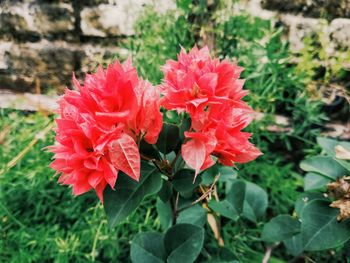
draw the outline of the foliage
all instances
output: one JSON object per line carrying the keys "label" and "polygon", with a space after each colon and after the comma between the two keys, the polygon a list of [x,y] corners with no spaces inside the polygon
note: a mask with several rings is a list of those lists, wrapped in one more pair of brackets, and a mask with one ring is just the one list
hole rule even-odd
{"label": "foliage", "polygon": [[[323,155],[308,158],[299,165],[307,173],[304,179],[304,188],[305,192],[295,205],[295,216],[284,215],[280,215],[274,218],[264,226],[262,234],[262,240],[272,243],[279,242],[283,242],[288,252],[296,257],[304,251],[316,251],[342,247],[350,238],[350,213],[348,203],[348,199],[350,196],[348,179],[350,174],[349,164],[350,156],[350,143],[319,137],[318,142],[323,150]],[[321,195],[327,190],[329,195]]]}

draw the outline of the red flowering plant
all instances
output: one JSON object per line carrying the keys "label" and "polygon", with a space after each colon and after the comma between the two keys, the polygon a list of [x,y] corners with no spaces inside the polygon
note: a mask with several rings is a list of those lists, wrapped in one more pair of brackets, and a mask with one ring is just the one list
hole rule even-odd
{"label": "red flowering plant", "polygon": [[[165,233],[141,233],[133,239],[131,247],[131,258],[133,262],[179,262],[183,256],[186,262],[192,262],[199,256],[204,240],[204,225],[207,221],[220,245],[224,245],[219,228],[221,217],[233,220],[243,217],[254,222],[263,215],[267,202],[266,193],[256,185],[236,178],[235,164],[252,161],[262,153],[249,140],[251,134],[241,131],[252,121],[253,111],[242,99],[247,93],[243,88],[244,81],[238,78],[243,69],[227,60],[212,58],[207,47],[200,49],[195,47],[188,53],[182,49],[176,61],[170,60],[163,66],[164,78],[162,84],[156,87],[139,77],[136,70],[128,59],[124,64],[115,62],[106,69],[99,68],[95,74],[87,74],[83,86],[73,76],[74,90],[67,90],[59,102],[56,135],[56,143],[49,148],[54,154],[54,160],[50,166],[60,174],[59,183],[72,186],[74,195],[80,195],[94,189],[104,207],[111,227],[125,220],[140,204],[145,196],[157,194],[156,208],[160,224]],[[217,193],[216,185],[222,183],[226,185],[226,198]]]}

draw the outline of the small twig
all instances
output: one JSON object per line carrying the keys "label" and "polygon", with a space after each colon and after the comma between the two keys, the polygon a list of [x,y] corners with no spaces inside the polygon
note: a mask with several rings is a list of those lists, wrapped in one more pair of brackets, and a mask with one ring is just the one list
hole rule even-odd
{"label": "small twig", "polygon": [[267,246],[262,262],[263,263],[268,263],[271,256],[272,250],[278,246],[280,244],[278,243],[276,244],[271,246]]}
{"label": "small twig", "polygon": [[177,208],[179,200],[179,193],[174,190],[173,193],[173,194],[176,193],[175,202],[174,201],[174,194],[173,196],[170,200],[170,202],[172,210],[172,225],[175,225],[176,223],[178,213]]}
{"label": "small twig", "polygon": [[219,179],[220,175],[220,172],[214,179],[214,180],[212,184],[209,189],[205,191],[205,190],[202,189],[202,190],[204,193],[197,199],[190,204],[186,206],[181,208],[178,210],[176,211],[179,213],[187,209],[200,202],[209,196],[213,191],[216,183]]}

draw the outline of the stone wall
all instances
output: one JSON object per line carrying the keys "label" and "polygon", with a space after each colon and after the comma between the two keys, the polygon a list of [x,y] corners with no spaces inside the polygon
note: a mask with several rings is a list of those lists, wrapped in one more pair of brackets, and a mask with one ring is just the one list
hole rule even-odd
{"label": "stone wall", "polygon": [[303,48],[303,39],[308,36],[316,35],[319,31],[327,36],[331,44],[330,49],[337,50],[341,49],[346,50],[350,50],[350,0],[244,0],[241,8],[256,16],[267,19],[271,19],[284,26],[288,29],[288,39],[292,50],[296,52]]}
{"label": "stone wall", "polygon": [[174,0],[116,0],[112,1],[104,0],[71,1],[63,0],[59,1],[39,0],[14,0],[6,1],[0,0],[0,89],[9,89],[21,91],[37,91],[50,89],[61,90],[70,85],[71,74],[74,70],[77,74],[95,69],[98,62],[107,61],[116,56],[127,57],[127,50],[120,48],[120,44],[128,37],[134,34],[133,26],[138,16],[147,5],[153,5],[157,11],[162,12],[175,8]]}

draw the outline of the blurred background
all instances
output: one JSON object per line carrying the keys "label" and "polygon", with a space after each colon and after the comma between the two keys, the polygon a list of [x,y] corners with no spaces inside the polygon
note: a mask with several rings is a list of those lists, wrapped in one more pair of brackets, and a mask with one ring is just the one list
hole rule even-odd
{"label": "blurred background", "polygon": [[[106,65],[116,59],[125,60],[130,54],[140,74],[155,85],[161,83],[162,75],[160,68],[168,58],[175,58],[181,46],[188,50],[196,44],[201,47],[208,44],[213,55],[235,61],[244,68],[245,88],[251,91],[246,100],[257,112],[255,120],[248,130],[253,133],[253,140],[264,153],[259,159],[240,168],[238,175],[263,187],[269,193],[269,209],[265,221],[281,213],[291,213],[297,196],[303,187],[299,162],[306,156],[320,151],[315,139],[321,135],[350,141],[349,105],[350,83],[350,0],[117,0],[57,1],[35,0],[0,0],[0,262],[129,262],[129,241],[140,231],[160,229],[160,222],[155,213],[155,200],[150,198],[123,224],[112,230],[108,229],[102,206],[93,193],[77,197],[72,197],[70,189],[57,185],[54,173],[48,166],[52,155],[41,149],[53,143],[53,113],[57,96],[70,86],[73,71],[82,83],[85,72],[93,72],[99,64]],[[254,224],[244,221],[235,224],[223,221],[222,226],[224,242],[242,262],[260,262],[265,249],[259,239],[263,223]],[[331,251],[305,254],[298,262],[344,262],[342,251]],[[213,237],[208,235],[204,250],[197,262],[210,261],[212,249],[217,246]],[[285,262],[296,259],[282,249],[275,249],[271,262]]]}

